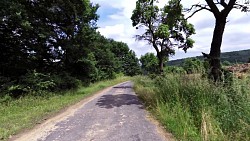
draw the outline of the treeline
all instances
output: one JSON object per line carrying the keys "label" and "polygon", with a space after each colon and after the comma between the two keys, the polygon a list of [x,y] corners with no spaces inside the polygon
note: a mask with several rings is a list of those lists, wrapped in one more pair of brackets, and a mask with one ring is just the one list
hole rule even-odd
{"label": "treeline", "polygon": [[26,93],[37,93],[42,90],[55,91],[69,89],[77,87],[79,83],[89,84],[89,83],[101,80],[114,78],[118,74],[122,74],[131,76],[140,73],[139,61],[136,57],[135,53],[124,43],[105,38],[96,31],[97,28],[96,23],[98,16],[96,12],[99,6],[93,4],[88,0],[62,0],[58,1],[50,0],[1,0],[0,3],[0,84],[0,92],[2,96],[8,94],[14,96],[19,96]]}
{"label": "treeline", "polygon": [[[203,60],[196,58],[188,58],[184,60],[183,61],[183,62],[177,66],[171,66],[167,65],[168,60],[167,58],[164,62],[164,72],[165,74],[172,73],[177,73],[188,74],[200,72],[208,70],[209,66],[208,61]],[[145,55],[141,56],[140,60],[141,64],[141,68],[143,73],[146,74],[156,74],[159,72],[158,67],[158,61],[156,56],[152,53],[146,53]]]}
{"label": "treeline", "polygon": [[[244,63],[248,63],[250,62],[250,58],[249,53],[250,55],[250,50],[239,50],[241,51],[237,51],[227,52],[221,53],[221,60],[222,64],[226,64],[231,63],[229,64]],[[179,66],[186,60],[184,59],[176,59],[178,60],[174,60],[167,62],[167,65],[172,66]],[[202,56],[197,56],[195,57],[191,57],[192,59],[195,58],[202,60],[205,58]]]}

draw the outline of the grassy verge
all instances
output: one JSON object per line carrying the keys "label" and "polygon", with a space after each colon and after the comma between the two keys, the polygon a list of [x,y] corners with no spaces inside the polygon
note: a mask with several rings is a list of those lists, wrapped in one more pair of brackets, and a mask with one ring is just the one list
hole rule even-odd
{"label": "grassy verge", "polygon": [[172,74],[162,78],[162,77],[151,79],[147,77],[140,76],[135,78],[135,91],[145,103],[156,118],[165,126],[168,131],[172,132],[175,137],[179,140],[202,141],[244,141],[250,140],[250,92],[249,81],[248,79],[242,80],[235,80],[231,85],[219,84],[215,85],[207,80],[195,75],[191,76],[183,75],[176,75]]}
{"label": "grassy verge", "polygon": [[63,93],[58,94],[48,93],[46,97],[45,96],[41,97],[27,96],[20,98],[16,100],[11,100],[7,102],[0,103],[0,140],[7,140],[9,136],[17,133],[24,129],[33,127],[36,124],[40,122],[45,118],[52,114],[54,114],[58,112],[62,109],[68,106],[78,102],[84,98],[106,87],[114,85],[118,83],[126,81],[130,79],[129,77],[121,77],[113,80],[104,81],[92,84],[88,87],[82,87],[75,91],[70,91]]}

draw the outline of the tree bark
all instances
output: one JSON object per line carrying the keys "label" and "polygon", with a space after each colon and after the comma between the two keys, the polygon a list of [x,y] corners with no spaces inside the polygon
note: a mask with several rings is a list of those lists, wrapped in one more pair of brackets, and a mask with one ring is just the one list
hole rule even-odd
{"label": "tree bark", "polygon": [[159,63],[158,62],[159,68],[159,72],[162,76],[163,74],[163,70],[164,66],[163,62],[164,64],[163,59],[163,57],[160,52],[156,54],[158,55],[157,56]]}
{"label": "tree bark", "polygon": [[224,31],[226,23],[226,17],[221,14],[221,16],[217,17],[216,20],[213,36],[213,37],[210,50],[209,56],[210,70],[211,68],[210,76],[215,80],[213,81],[217,81],[221,79],[222,72],[221,71],[220,57],[221,51],[221,47],[223,36]]}

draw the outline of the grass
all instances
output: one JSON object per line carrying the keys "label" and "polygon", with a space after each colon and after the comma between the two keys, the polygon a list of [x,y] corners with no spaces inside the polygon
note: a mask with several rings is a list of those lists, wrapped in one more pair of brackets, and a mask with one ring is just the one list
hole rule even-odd
{"label": "grass", "polygon": [[203,141],[245,141],[250,140],[250,96],[249,79],[240,80],[236,79],[229,85],[223,84],[214,84],[208,80],[197,75],[188,75],[170,74],[165,77],[160,77],[152,79],[144,76],[139,76],[134,79],[135,85],[135,91],[148,107],[151,112],[155,115],[167,130],[173,133],[173,134],[178,140]]}
{"label": "grass", "polygon": [[16,100],[8,100],[10,101],[0,103],[0,140],[7,140],[10,136],[18,133],[25,129],[31,128],[35,125],[43,121],[43,119],[48,117],[58,112],[64,108],[69,106],[78,102],[84,98],[91,95],[100,90],[107,87],[126,81],[130,79],[129,77],[120,77],[113,80],[104,81],[92,84],[88,87],[82,87],[77,90],[58,94],[48,93],[46,97],[45,96],[41,97],[28,96],[22,97]]}

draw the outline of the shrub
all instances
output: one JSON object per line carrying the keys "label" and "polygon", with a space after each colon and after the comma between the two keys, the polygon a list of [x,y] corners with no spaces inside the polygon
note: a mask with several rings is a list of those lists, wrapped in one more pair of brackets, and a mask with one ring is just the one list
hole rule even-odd
{"label": "shrub", "polygon": [[21,85],[26,85],[27,87],[28,88],[34,90],[45,90],[52,89],[55,85],[55,84],[51,78],[50,74],[48,74],[40,73],[35,71],[31,71],[29,72],[20,78],[19,83]]}
{"label": "shrub", "polygon": [[78,87],[81,83],[80,81],[66,73],[55,74],[51,75],[52,74],[46,74],[34,71],[31,71],[26,74],[20,77],[18,81],[7,83],[6,84],[7,78],[2,85],[5,88],[1,88],[1,96],[8,95],[14,98],[17,98],[24,95],[28,94],[32,95],[41,96],[49,92],[61,91],[65,90],[74,89]]}
{"label": "shrub", "polygon": [[189,58],[185,59],[182,65],[183,68],[188,74],[200,72],[204,70],[204,64],[201,60],[194,58]]}
{"label": "shrub", "polygon": [[67,73],[63,72],[65,73],[62,73],[58,75],[52,75],[51,79],[52,79],[55,84],[55,86],[53,90],[54,91],[58,91],[65,90],[74,89],[80,86],[81,82],[80,80],[76,79],[76,78],[71,76]]}

